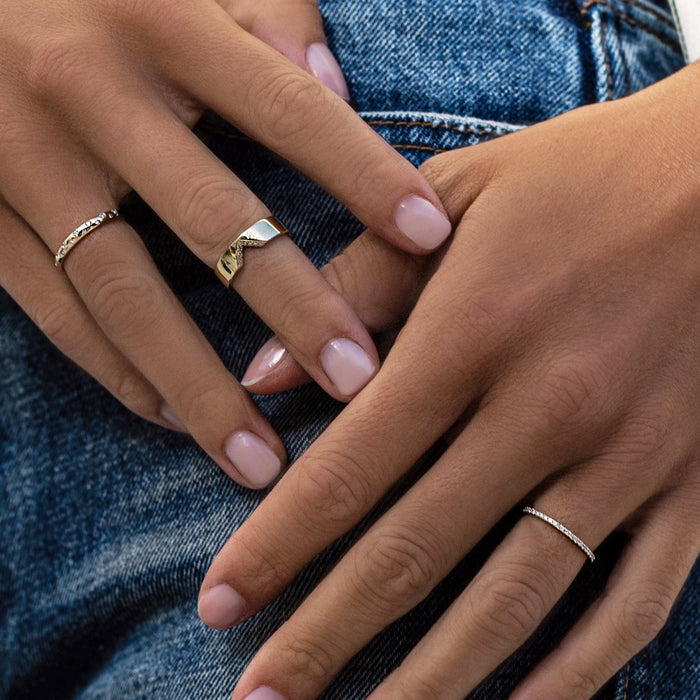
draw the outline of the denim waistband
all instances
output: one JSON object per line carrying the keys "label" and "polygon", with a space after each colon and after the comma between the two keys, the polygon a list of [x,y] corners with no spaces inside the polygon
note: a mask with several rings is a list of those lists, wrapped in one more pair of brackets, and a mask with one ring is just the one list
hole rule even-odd
{"label": "denim waistband", "polygon": [[417,0],[389,3],[382,0],[322,0],[320,4],[330,43],[346,73],[353,98],[360,111],[375,112],[408,111],[449,114],[520,124],[536,122],[586,103],[616,98],[638,90],[684,65],[673,21],[667,3],[648,0]]}

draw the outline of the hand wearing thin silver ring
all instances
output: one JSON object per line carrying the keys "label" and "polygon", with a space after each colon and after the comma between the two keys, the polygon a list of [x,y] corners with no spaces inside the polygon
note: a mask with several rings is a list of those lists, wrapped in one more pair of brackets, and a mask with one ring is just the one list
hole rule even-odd
{"label": "hand wearing thin silver ring", "polygon": [[[158,424],[188,431],[226,472],[249,487],[267,485],[278,473],[286,455],[278,437],[178,303],[137,235],[122,217],[94,228],[88,220],[114,208],[128,191],[134,188],[196,256],[213,269],[239,234],[270,215],[270,210],[192,134],[190,129],[205,108],[212,109],[311,176],[390,242],[416,253],[432,251],[449,235],[451,227],[440,202],[423,177],[370,129],[347,104],[348,91],[340,66],[327,48],[316,1],[197,0],[193,2],[94,0],[48,3],[38,0],[9,0],[3,4],[0,41],[0,283],[59,348],[90,373],[131,410]],[[334,397],[346,401],[361,389],[378,368],[378,358],[368,332],[352,310],[293,243],[293,237],[281,237],[261,250],[247,250],[245,269],[235,276],[234,288],[281,337],[310,375]],[[53,269],[54,255],[62,269]]]}
{"label": "hand wearing thin silver ring", "polygon": [[[258,699],[304,700],[319,697],[347,662],[392,622],[419,604],[507,512],[527,504],[547,520],[524,512],[464,590],[402,662],[370,695],[371,700],[461,700],[532,636],[583,567],[598,567],[587,558],[618,527],[630,534],[601,597],[590,606],[554,650],[516,687],[506,687],[498,697],[520,700],[585,700],[659,633],[700,552],[700,207],[700,141],[689,138],[688,123],[700,126],[700,64],[696,64],[626,100],[585,107],[500,139],[434,156],[421,168],[459,224],[445,255],[425,262],[388,248],[370,232],[356,241],[324,271],[368,319],[383,311],[387,329],[407,318],[379,373],[305,453],[217,555],[200,589],[199,608],[203,621],[224,628],[252,616],[276,596],[320,552],[349,531],[391,489],[391,504],[256,654],[234,690],[232,700],[241,700],[262,687]],[[289,355],[256,387],[266,392],[286,389],[307,377]],[[401,480],[443,435],[450,446],[415,483],[396,499]],[[692,667],[680,665],[674,672],[692,674]],[[362,266],[373,259],[375,274]]]}

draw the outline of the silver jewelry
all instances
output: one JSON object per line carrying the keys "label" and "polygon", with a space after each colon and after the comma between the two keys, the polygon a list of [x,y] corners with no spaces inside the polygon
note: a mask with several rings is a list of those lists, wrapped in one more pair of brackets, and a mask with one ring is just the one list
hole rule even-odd
{"label": "silver jewelry", "polygon": [[117,209],[110,209],[86,221],[73,231],[69,235],[60,246],[55,256],[55,267],[61,267],[65,258],[75,245],[90,233],[104,223],[120,217]]}
{"label": "silver jewelry", "polygon": [[541,512],[529,506],[523,507],[523,512],[538,518],[549,524],[567,537],[583,551],[592,563],[595,561],[595,556],[592,550],[579,538],[561,523]]}

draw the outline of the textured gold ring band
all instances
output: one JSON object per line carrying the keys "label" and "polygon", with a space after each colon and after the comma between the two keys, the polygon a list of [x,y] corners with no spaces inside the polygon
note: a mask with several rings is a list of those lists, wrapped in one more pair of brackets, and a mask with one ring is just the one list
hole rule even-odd
{"label": "textured gold ring band", "polygon": [[61,267],[65,258],[75,245],[90,233],[103,224],[119,217],[119,213],[117,209],[110,209],[86,221],[73,231],[69,235],[60,246],[55,256],[55,267]]}
{"label": "textured gold ring band", "polygon": [[592,563],[595,561],[595,556],[592,550],[579,538],[561,523],[547,515],[531,507],[527,506],[523,508],[523,512],[538,518],[550,525],[566,536],[568,538],[583,551]]}
{"label": "textured gold ring band", "polygon": [[272,215],[256,222],[241,233],[229,246],[217,263],[216,268],[217,277],[226,287],[230,287],[234,276],[244,265],[243,251],[244,247],[262,247],[279,235],[288,234],[288,229]]}

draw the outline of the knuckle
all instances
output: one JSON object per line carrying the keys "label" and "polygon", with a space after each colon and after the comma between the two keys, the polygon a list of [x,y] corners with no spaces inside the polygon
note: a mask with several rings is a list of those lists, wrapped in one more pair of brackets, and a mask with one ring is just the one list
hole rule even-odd
{"label": "knuckle", "polygon": [[208,422],[208,418],[225,409],[221,401],[226,392],[221,386],[201,385],[198,379],[192,382],[184,383],[179,393],[178,409],[182,414],[183,422],[187,425],[197,426]]}
{"label": "knuckle", "polygon": [[351,254],[346,250],[327,263],[322,269],[322,274],[332,287],[351,303],[355,301],[360,297],[359,293],[362,289],[360,281],[360,270],[363,261],[361,257],[358,261],[356,254]]}
{"label": "knuckle", "polygon": [[297,501],[307,517],[309,523],[325,523],[346,524],[350,521],[354,522],[360,514],[365,512],[371,501],[369,487],[364,478],[364,468],[354,456],[336,451],[326,449],[311,459],[297,483]]}
{"label": "knuckle", "polygon": [[[462,149],[457,159],[456,152],[447,152],[433,156],[427,160],[420,166],[419,170],[440,198],[448,213],[455,219],[460,219],[466,208],[484,187],[494,171],[493,157],[482,147],[478,149]],[[463,176],[466,170],[468,177]]]}
{"label": "knuckle", "polygon": [[288,639],[278,651],[276,662],[277,668],[284,668],[286,673],[295,678],[302,678],[314,685],[323,685],[326,680],[334,674],[334,660],[329,648],[327,639],[316,641],[308,637],[302,637],[297,635]]}
{"label": "knuckle", "polygon": [[172,3],[163,2],[162,0],[121,0],[109,9],[125,24],[133,28],[162,27],[168,23],[173,21],[173,11],[176,10]]}
{"label": "knuckle", "polygon": [[65,341],[70,341],[74,336],[73,330],[74,320],[74,310],[64,303],[42,303],[37,306],[31,315],[34,319],[37,326],[40,330],[58,346],[62,346]]}
{"label": "knuckle", "polygon": [[478,577],[471,586],[472,590],[469,599],[472,604],[470,614],[485,639],[490,641],[496,649],[512,644],[514,633],[520,639],[525,639],[533,631],[548,612],[548,605],[537,583],[531,580],[528,574],[522,571],[508,570],[502,567]]}
{"label": "knuckle", "polygon": [[404,700],[442,700],[453,695],[454,689],[437,678],[429,678],[414,674],[411,674],[410,678],[402,685],[401,694],[397,696]]}
{"label": "knuckle", "polygon": [[[235,544],[239,548],[242,565],[237,569],[245,578],[249,592],[246,596],[249,600],[263,603],[283,588],[288,578],[279,561],[275,559],[274,554],[269,554],[266,548],[259,543],[257,539],[251,542],[245,537],[240,537]],[[245,587],[241,592],[246,594]]]}
{"label": "knuckle", "polygon": [[[437,347],[433,344],[419,343],[421,355],[419,361],[423,361],[428,368],[434,367],[435,381],[440,382],[440,376],[449,377],[452,387],[463,387],[474,382],[474,377],[489,372],[490,364],[489,359],[499,350],[501,339],[512,326],[502,302],[495,293],[484,289],[473,293],[466,304],[460,301],[460,294],[455,294],[444,302],[440,312],[451,319],[449,326],[444,326],[444,341]],[[423,307],[420,312],[413,311],[412,316],[416,321],[416,326],[420,328],[424,320],[429,326],[436,309]],[[406,340],[407,326],[401,332]],[[470,358],[470,362],[465,362],[465,356]]]}
{"label": "knuckle", "polygon": [[622,609],[620,638],[628,649],[631,641],[639,649],[652,641],[665,625],[674,601],[674,596],[661,586],[649,586],[644,590],[639,590],[629,594]]}
{"label": "knuckle", "polygon": [[60,32],[33,49],[24,65],[24,73],[25,81],[30,91],[42,98],[55,99],[69,98],[73,91],[73,86],[85,85],[86,68],[94,64],[94,58],[90,58],[82,47],[84,42],[66,32]]}
{"label": "knuckle", "polygon": [[230,228],[231,222],[252,220],[259,205],[253,196],[239,188],[231,181],[209,171],[203,173],[192,173],[188,180],[188,184],[175,206],[175,228],[190,241],[196,254],[207,263],[217,260],[223,252],[225,247],[237,236],[236,232],[224,233]]}
{"label": "knuckle", "polygon": [[566,688],[568,700],[587,700],[592,697],[600,687],[600,681],[591,669],[581,668],[571,668],[562,672],[563,678],[563,687]]}
{"label": "knuckle", "polygon": [[146,329],[152,325],[153,319],[143,312],[145,304],[152,308],[156,308],[162,300],[162,288],[155,278],[117,264],[113,265],[103,263],[100,270],[88,287],[88,302],[108,335],[116,334],[126,343],[142,342]]}
{"label": "knuckle", "polygon": [[601,399],[604,383],[596,370],[594,362],[588,358],[570,355],[556,360],[547,370],[537,387],[534,398],[538,415],[542,423],[543,430],[546,434],[557,433],[563,428],[580,427],[591,427],[595,419],[601,420],[602,410]]}
{"label": "knuckle", "polygon": [[154,418],[157,413],[152,394],[144,385],[144,380],[132,370],[125,370],[110,378],[106,386],[110,393],[128,409],[138,415],[147,418]]}
{"label": "knuckle", "polygon": [[361,551],[357,558],[358,564],[357,581],[364,599],[371,600],[383,611],[394,614],[397,609],[408,609],[421,600],[430,589],[439,576],[440,568],[437,555],[438,547],[432,547],[422,534],[411,528],[393,526],[379,531],[370,543],[360,545]]}
{"label": "knuckle", "polygon": [[659,410],[636,415],[628,420],[623,432],[618,451],[624,454],[624,460],[649,465],[652,469],[657,469],[657,461],[654,457],[667,450],[672,449],[674,420],[673,422],[670,411]]}
{"label": "knuckle", "polygon": [[442,153],[431,157],[422,163],[419,167],[419,171],[437,191],[440,187],[441,183],[452,170],[451,164],[452,160],[449,153]]}
{"label": "knuckle", "polygon": [[318,122],[312,123],[307,116],[311,113],[318,114],[334,114],[334,98],[331,92],[325,89],[321,83],[292,71],[282,72],[276,67],[275,72],[268,80],[260,82],[263,86],[250,104],[260,104],[262,108],[257,116],[262,141],[271,144],[290,144],[310,141],[318,131]]}
{"label": "knuckle", "polygon": [[[300,329],[305,329],[299,336],[307,342],[312,339],[309,336],[309,320],[323,317],[329,319],[337,318],[334,312],[338,311],[333,299],[327,298],[329,290],[319,290],[319,285],[313,283],[298,285],[290,293],[286,294],[275,309],[276,322],[280,333],[291,336],[296,329],[298,334]],[[324,326],[324,332],[328,332],[328,326]],[[269,273],[274,276],[274,270]]]}

